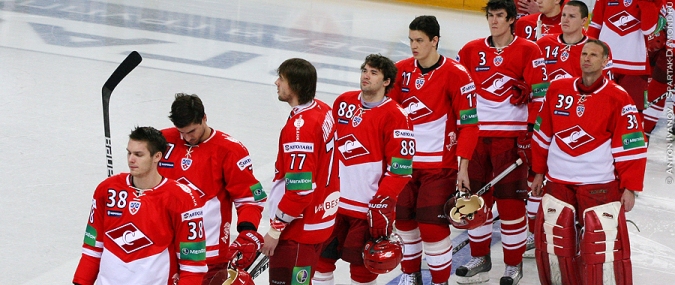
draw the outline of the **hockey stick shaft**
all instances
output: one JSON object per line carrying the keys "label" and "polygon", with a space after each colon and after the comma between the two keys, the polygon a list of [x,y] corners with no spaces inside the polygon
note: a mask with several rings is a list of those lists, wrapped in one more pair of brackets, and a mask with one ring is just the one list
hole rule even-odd
{"label": "hockey stick shaft", "polygon": [[[452,253],[453,255],[462,249],[470,243],[470,237],[467,237],[467,238],[455,246],[453,248]],[[497,216],[493,218],[493,223],[496,221],[500,220],[500,218],[501,217]]]}
{"label": "hockey stick shaft", "polygon": [[650,107],[653,105],[654,105],[667,98],[670,91],[666,91],[661,95],[653,100],[649,102],[648,103],[646,108],[645,109]]}
{"label": "hockey stick shaft", "polygon": [[104,121],[104,131],[106,142],[106,159],[107,163],[108,177],[113,175],[112,147],[110,129],[109,108],[109,104],[112,93],[115,88],[121,81],[125,77],[137,66],[138,66],[143,59],[137,51],[132,51],[125,59],[115,70],[104,84],[102,88],[103,117]]}
{"label": "hockey stick shaft", "polygon": [[489,182],[476,193],[476,195],[480,196],[486,192],[493,186],[506,176],[523,163],[522,159],[520,158],[519,158],[507,168],[499,174]]}
{"label": "hockey stick shaft", "polygon": [[249,272],[250,275],[252,279],[254,279],[259,276],[263,272],[268,269],[269,265],[269,257],[265,255],[263,255],[263,256],[260,260]]}

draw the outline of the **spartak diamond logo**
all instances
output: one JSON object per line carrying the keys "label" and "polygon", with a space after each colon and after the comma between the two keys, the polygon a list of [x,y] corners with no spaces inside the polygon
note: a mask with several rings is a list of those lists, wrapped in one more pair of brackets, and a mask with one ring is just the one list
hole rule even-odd
{"label": "spartak diamond logo", "polygon": [[346,160],[356,157],[369,154],[369,152],[353,134],[349,134],[338,139],[337,142],[337,147],[340,152]]}
{"label": "spartak diamond logo", "polygon": [[611,23],[617,28],[623,32],[634,28],[639,24],[639,20],[629,13],[624,10],[610,17],[608,20]]}
{"label": "spartak diamond logo", "polygon": [[554,80],[564,78],[571,78],[572,76],[567,72],[564,69],[560,68],[550,73],[549,78],[551,78],[551,80]]}
{"label": "spartak diamond logo", "polygon": [[498,72],[493,75],[487,79],[481,84],[481,88],[493,94],[498,96],[502,96],[512,89],[513,82],[513,78]]}
{"label": "spartak diamond logo", "polygon": [[416,96],[412,96],[402,102],[402,105],[407,112],[411,120],[415,120],[428,115],[432,113],[432,110],[426,106],[423,102],[419,100]]}
{"label": "spartak diamond logo", "polygon": [[594,137],[593,137],[582,129],[580,126],[576,125],[576,126],[562,131],[555,134],[558,140],[564,143],[572,149],[574,149],[578,147],[594,140]]}
{"label": "spartak diamond logo", "polygon": [[153,244],[151,240],[132,223],[129,223],[122,226],[107,232],[106,233],[107,236],[127,253],[131,253],[140,249],[144,248]]}

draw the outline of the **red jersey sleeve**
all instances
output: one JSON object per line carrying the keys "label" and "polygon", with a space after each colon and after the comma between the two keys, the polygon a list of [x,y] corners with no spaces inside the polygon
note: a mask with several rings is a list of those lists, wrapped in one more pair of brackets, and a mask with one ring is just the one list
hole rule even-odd
{"label": "red jersey sleeve", "polygon": [[456,155],[462,158],[471,159],[473,153],[478,139],[478,124],[479,120],[476,108],[476,87],[474,82],[465,67],[459,63],[455,63],[457,69],[454,75],[454,84],[450,89],[450,101],[452,102],[451,111],[455,115],[458,133],[457,136],[457,146]]}
{"label": "red jersey sleeve", "polygon": [[207,270],[206,263],[206,246],[203,222],[203,202],[196,193],[187,186],[177,182],[173,182],[181,189],[176,189],[176,194],[171,203],[167,204],[172,206],[169,210],[172,216],[175,232],[174,243],[175,253],[179,258],[179,285],[196,285],[201,284],[202,279]]}
{"label": "red jersey sleeve", "polygon": [[556,90],[555,92],[556,84],[554,82],[550,87],[547,93],[541,109],[536,119],[534,126],[534,131],[532,137],[532,169],[535,173],[544,174],[547,172],[547,160],[549,148],[553,135],[551,111],[550,103],[555,102]]}
{"label": "red jersey sleeve", "polygon": [[399,193],[411,178],[413,166],[413,156],[415,152],[415,141],[411,123],[405,111],[396,103],[396,107],[391,109],[389,115],[385,120],[384,140],[385,152],[384,159],[386,162],[386,171],[380,183],[376,196],[387,196],[396,200]]}
{"label": "red jersey sleeve", "polygon": [[589,37],[597,39],[603,26],[604,16],[604,10],[606,5],[605,2],[607,0],[596,0],[593,11],[591,21],[588,27],[587,33],[586,33]]}
{"label": "red jersey sleeve", "polygon": [[85,232],[83,246],[82,255],[74,276],[73,283],[84,285],[93,285],[96,281],[99,270],[100,260],[103,250],[103,215],[106,196],[106,180],[98,185],[93,195],[91,208]]}
{"label": "red jersey sleeve", "polygon": [[534,43],[528,41],[528,46],[527,50],[524,50],[525,54],[529,55],[523,73],[523,77],[526,83],[531,86],[532,92],[531,96],[531,101],[528,105],[528,118],[527,122],[533,124],[544,100],[545,95],[549,84],[548,82],[548,78],[545,66],[545,61],[542,53],[538,46]]}
{"label": "red jersey sleeve", "polygon": [[613,117],[614,121],[608,125],[614,129],[611,129],[612,135],[611,145],[616,169],[620,183],[620,189],[624,188],[635,191],[642,191],[646,164],[646,147],[641,117],[630,96],[624,92],[617,92],[618,102],[615,113]]}
{"label": "red jersey sleeve", "polygon": [[252,161],[248,151],[243,144],[233,139],[228,139],[231,140],[231,145],[228,149],[228,154],[223,166],[223,176],[226,182],[226,189],[232,199],[237,212],[238,224],[244,222],[248,222],[252,224],[257,228],[261,220],[264,202],[268,199],[260,182],[253,176],[253,170]]}

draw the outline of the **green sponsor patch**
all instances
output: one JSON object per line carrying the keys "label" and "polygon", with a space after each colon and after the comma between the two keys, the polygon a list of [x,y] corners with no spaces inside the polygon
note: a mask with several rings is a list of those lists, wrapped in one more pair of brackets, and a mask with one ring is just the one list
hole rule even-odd
{"label": "green sponsor patch", "polygon": [[310,284],[310,280],[311,266],[306,266],[304,267],[294,267],[293,270],[292,276],[291,285],[306,285]]}
{"label": "green sponsor patch", "polygon": [[257,184],[253,185],[250,187],[250,191],[251,191],[255,200],[256,201],[260,201],[266,198],[267,196],[263,189],[262,185],[258,182]]}
{"label": "green sponsor patch", "polygon": [[475,108],[471,109],[463,110],[460,110],[460,124],[463,125],[470,124],[474,124],[478,123],[478,119],[477,112]]}
{"label": "green sponsor patch", "polygon": [[535,131],[539,131],[540,130],[542,118],[539,115],[536,120],[534,125],[534,129]]}
{"label": "green sponsor patch", "polygon": [[394,157],[392,157],[392,159],[390,169],[391,172],[398,175],[411,175],[412,173],[412,160]]}
{"label": "green sponsor patch", "polygon": [[312,190],[312,172],[298,172],[296,173],[288,173],[285,175],[286,185],[287,190]]}
{"label": "green sponsor patch", "polygon": [[84,239],[84,243],[90,246],[95,247],[97,235],[97,230],[92,226],[88,224],[86,229]]}
{"label": "green sponsor patch", "polygon": [[538,97],[544,97],[547,91],[550,84],[549,82],[545,82],[541,83],[532,85],[532,89],[533,97],[537,98]]}
{"label": "green sponsor patch", "polygon": [[645,145],[644,136],[642,132],[632,132],[634,133],[629,133],[622,136],[623,150],[627,150],[639,147],[644,147]]}
{"label": "green sponsor patch", "polygon": [[200,261],[205,260],[206,256],[205,241],[199,242],[180,242],[180,259],[185,260]]}

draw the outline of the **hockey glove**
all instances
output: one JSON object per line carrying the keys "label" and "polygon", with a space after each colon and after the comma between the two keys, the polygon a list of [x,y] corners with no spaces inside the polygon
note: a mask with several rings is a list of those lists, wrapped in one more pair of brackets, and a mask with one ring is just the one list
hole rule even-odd
{"label": "hockey glove", "polygon": [[[264,239],[258,232],[251,230],[244,230],[239,235],[234,242],[230,245],[229,250],[228,257],[234,267],[239,268],[246,268],[252,264],[255,260],[258,252],[262,247]],[[238,259],[236,257],[240,255]]]}
{"label": "hockey glove", "polygon": [[376,239],[385,236],[389,236],[393,230],[393,224],[395,217],[395,206],[396,202],[389,196],[375,196],[369,203],[369,209],[367,215],[369,223],[371,236]]}
{"label": "hockey glove", "polygon": [[513,91],[510,99],[510,103],[514,105],[518,105],[527,104],[530,100],[530,95],[532,91],[530,85],[523,81],[515,80],[514,79],[514,83],[512,87]]}
{"label": "hockey glove", "polygon": [[532,156],[531,149],[531,140],[532,132],[527,131],[529,132],[522,133],[517,139],[517,145],[518,149],[517,152],[519,156],[525,165],[530,166],[531,166],[531,162],[530,160]]}

